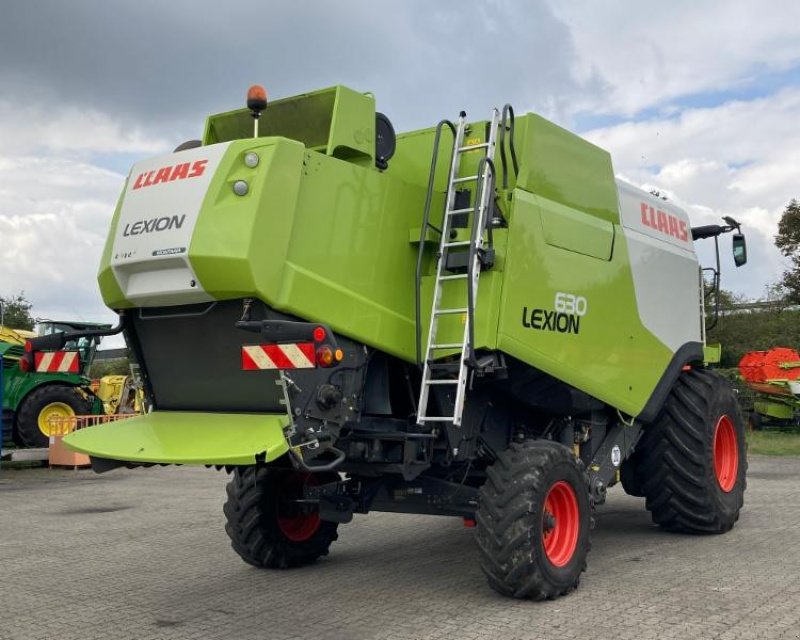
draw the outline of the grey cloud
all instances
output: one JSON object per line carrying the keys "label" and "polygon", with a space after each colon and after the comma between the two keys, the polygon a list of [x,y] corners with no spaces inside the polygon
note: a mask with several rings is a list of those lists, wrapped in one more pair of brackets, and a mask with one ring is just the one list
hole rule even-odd
{"label": "grey cloud", "polygon": [[0,26],[0,78],[6,99],[90,106],[159,131],[188,129],[199,134],[203,115],[241,105],[245,88],[252,82],[264,82],[272,95],[283,96],[339,83],[375,93],[380,106],[401,129],[431,125],[442,117],[452,117],[462,108],[480,116],[494,104],[511,101],[521,110],[536,108],[563,121],[585,94],[601,88],[595,79],[586,87],[573,80],[574,51],[569,30],[544,3],[518,3],[506,1],[427,2],[423,0],[377,2],[373,0],[286,2],[259,2],[252,0],[224,3],[210,0],[170,3],[142,0],[134,4],[97,0],[8,2]]}

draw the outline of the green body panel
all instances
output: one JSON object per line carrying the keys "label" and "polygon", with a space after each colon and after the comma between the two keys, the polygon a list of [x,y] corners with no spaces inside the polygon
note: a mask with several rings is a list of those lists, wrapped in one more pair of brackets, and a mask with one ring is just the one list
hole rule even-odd
{"label": "green body panel", "polygon": [[517,144],[520,157],[520,172],[516,186],[551,201],[615,224],[620,224],[617,190],[610,155],[604,150],[535,114],[528,114],[517,119]]}
{"label": "green body panel", "polygon": [[414,279],[417,251],[408,241],[409,228],[418,226],[424,204],[424,191],[420,186],[408,184],[387,173],[381,173],[319,154],[311,153],[307,156],[301,189],[294,217],[293,233],[289,243],[282,287],[278,298],[265,300],[279,309],[311,321],[323,321],[342,334],[407,360],[414,359]]}
{"label": "green body panel", "polygon": [[707,364],[719,364],[721,360],[722,347],[720,343],[716,343],[714,344],[708,344],[704,345],[704,362]]}
{"label": "green body panel", "polygon": [[[258,293],[263,299],[274,300],[278,297],[285,275],[286,253],[291,237],[304,156],[303,146],[295,141],[273,138],[261,140],[246,140],[233,143],[226,154],[211,184],[193,235],[189,251],[193,268],[205,291],[218,299],[229,299]],[[235,195],[229,185],[241,178],[253,186],[245,199]],[[252,170],[244,165],[243,156],[248,151],[257,151],[260,158],[259,166]]]}
{"label": "green body panel", "polygon": [[282,432],[288,421],[285,415],[218,414],[181,412],[154,412],[140,416],[76,431],[64,438],[65,443],[76,451],[98,457],[131,462],[146,462],[170,464],[199,464],[242,465],[255,464],[257,456],[264,456],[265,463],[274,460],[287,452],[289,448]]}
{"label": "green body panel", "polygon": [[[500,320],[497,339],[499,349],[550,374],[631,415],[640,413],[671,360],[672,352],[643,327],[638,318],[635,294],[624,235],[620,232],[615,235],[613,258],[609,261],[547,244],[542,233],[543,219],[553,205],[539,197],[517,190],[515,194],[514,215],[510,222],[504,286],[500,303]],[[587,312],[580,319],[577,333],[563,333],[524,327],[523,313],[527,307],[529,324],[533,309],[554,310],[557,291],[587,298]]]}
{"label": "green body panel", "polygon": [[541,219],[543,240],[549,245],[607,261],[611,259],[614,237],[614,227],[612,223],[597,217],[567,207],[554,202],[539,198],[538,203]]}
{"label": "green body panel", "polygon": [[[116,310],[133,308],[133,305],[125,297],[110,267],[111,257],[114,239],[117,235],[118,225],[123,198],[120,197],[115,209],[101,259],[98,275],[98,282],[101,293],[107,306]],[[122,192],[126,194],[130,176],[127,177]]]}

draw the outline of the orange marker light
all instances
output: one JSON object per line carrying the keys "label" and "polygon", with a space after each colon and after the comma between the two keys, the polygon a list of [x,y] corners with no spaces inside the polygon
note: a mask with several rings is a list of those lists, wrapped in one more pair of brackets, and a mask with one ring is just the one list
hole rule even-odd
{"label": "orange marker light", "polygon": [[344,354],[342,349],[336,349],[335,353],[334,353],[336,361],[339,362],[343,361]]}
{"label": "orange marker light", "polygon": [[253,85],[248,89],[247,96],[247,108],[253,112],[254,117],[258,117],[258,114],[267,107],[267,94],[265,88],[260,85]]}

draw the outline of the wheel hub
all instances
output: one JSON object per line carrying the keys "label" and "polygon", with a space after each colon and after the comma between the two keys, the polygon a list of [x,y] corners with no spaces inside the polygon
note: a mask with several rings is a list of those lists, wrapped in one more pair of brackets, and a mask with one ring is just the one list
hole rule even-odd
{"label": "wheel hub", "polygon": [[40,431],[47,437],[65,435],[63,427],[60,423],[60,419],[76,416],[76,414],[73,408],[69,405],[63,402],[53,402],[43,407],[38,416],[37,423]]}
{"label": "wheel hub", "polygon": [[737,434],[732,420],[726,415],[722,415],[719,419],[715,428],[713,443],[713,462],[716,479],[721,489],[728,494],[735,486],[738,473],[739,459]]}
{"label": "wheel hub", "polygon": [[568,564],[573,558],[577,545],[580,521],[577,497],[574,490],[570,484],[562,480],[553,484],[546,496],[542,518],[542,531],[544,552],[549,562],[557,567],[562,567]]}
{"label": "wheel hub", "polygon": [[309,540],[317,531],[322,523],[317,509],[313,509],[298,502],[303,496],[305,485],[318,485],[318,479],[312,474],[295,473],[288,476],[281,486],[281,499],[278,506],[277,523],[280,530],[286,538],[293,542],[303,542]]}

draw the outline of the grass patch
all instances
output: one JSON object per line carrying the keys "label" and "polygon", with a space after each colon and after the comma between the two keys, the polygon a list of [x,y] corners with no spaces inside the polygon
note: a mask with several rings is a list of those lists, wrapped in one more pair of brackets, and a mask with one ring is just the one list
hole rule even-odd
{"label": "grass patch", "polygon": [[800,456],[800,432],[792,432],[768,431],[754,431],[747,434],[747,438],[749,446],[748,453],[757,454],[773,456]]}

